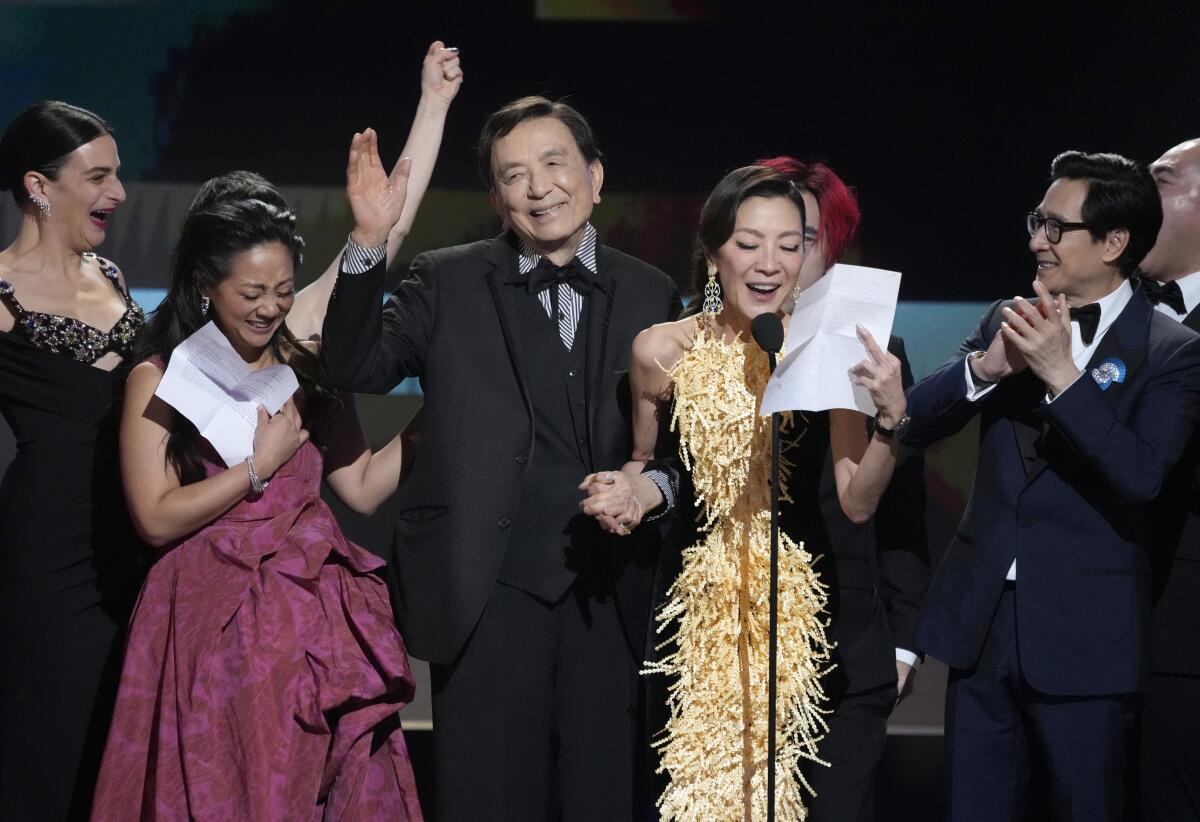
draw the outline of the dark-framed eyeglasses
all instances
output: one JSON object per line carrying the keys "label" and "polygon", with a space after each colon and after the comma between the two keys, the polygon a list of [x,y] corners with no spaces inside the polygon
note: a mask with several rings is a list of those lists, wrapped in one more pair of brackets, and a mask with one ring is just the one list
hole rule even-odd
{"label": "dark-framed eyeglasses", "polygon": [[1052,217],[1046,217],[1033,213],[1028,213],[1026,219],[1026,226],[1030,237],[1035,236],[1038,230],[1044,227],[1047,241],[1055,245],[1061,240],[1063,232],[1087,229],[1088,225],[1082,222],[1064,222]]}

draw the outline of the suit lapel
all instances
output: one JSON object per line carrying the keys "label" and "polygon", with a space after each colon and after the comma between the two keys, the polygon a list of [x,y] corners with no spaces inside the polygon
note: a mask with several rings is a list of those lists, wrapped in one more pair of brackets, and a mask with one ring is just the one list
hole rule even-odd
{"label": "suit lapel", "polygon": [[609,331],[617,284],[607,265],[607,257],[602,246],[597,245],[597,272],[595,276],[595,287],[584,303],[584,308],[587,313],[586,334],[586,393],[588,437],[592,442],[596,424],[595,415],[602,389],[606,366]]}
{"label": "suit lapel", "polygon": [[1097,346],[1084,371],[1084,376],[1095,380],[1097,375],[1092,374],[1107,360],[1118,360],[1125,365],[1125,379],[1121,382],[1111,382],[1105,393],[1120,392],[1131,374],[1139,368],[1146,354],[1150,319],[1154,309],[1141,293],[1135,293]]}
{"label": "suit lapel", "polygon": [[487,284],[495,305],[502,334],[519,388],[531,421],[533,417],[532,403],[520,363],[520,323],[516,322],[516,300],[525,295],[524,281],[520,276],[514,261],[514,249],[510,235],[506,232],[493,240],[486,257],[490,267],[485,276]]}
{"label": "suit lapel", "polygon": [[1043,400],[1045,391],[1044,385],[1030,371],[1026,370],[1016,377],[1010,389],[1013,393],[1010,401],[1014,410],[1011,419],[1016,442],[1028,483],[1046,466],[1040,450],[1043,428],[1042,422],[1035,416],[1035,410]]}
{"label": "suit lapel", "polygon": [[1182,324],[1194,331],[1200,332],[1200,307],[1193,310],[1183,319]]}

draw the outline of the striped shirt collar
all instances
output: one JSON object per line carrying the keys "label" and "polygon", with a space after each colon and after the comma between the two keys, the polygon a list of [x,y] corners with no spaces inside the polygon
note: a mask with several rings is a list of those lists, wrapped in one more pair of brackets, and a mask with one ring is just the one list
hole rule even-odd
{"label": "striped shirt collar", "polygon": [[[592,274],[597,274],[597,231],[589,221],[586,226],[584,234],[575,256]],[[519,244],[518,251],[518,270],[521,275],[526,275],[535,268],[543,257],[522,239]]]}

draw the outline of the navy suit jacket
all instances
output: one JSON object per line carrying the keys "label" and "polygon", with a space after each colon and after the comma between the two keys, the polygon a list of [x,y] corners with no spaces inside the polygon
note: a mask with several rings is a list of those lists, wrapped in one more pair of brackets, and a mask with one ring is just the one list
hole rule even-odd
{"label": "navy suit jacket", "polygon": [[[1005,379],[979,402],[968,401],[963,360],[969,351],[986,349],[999,329],[1003,302],[994,303],[953,360],[909,390],[910,444],[924,446],[961,429],[974,415],[980,415],[979,454],[974,484],[961,524],[929,589],[918,628],[917,647],[956,668],[971,668],[978,659],[1011,562],[1017,559],[1017,614],[1019,655],[1024,677],[1034,688],[1049,694],[1082,696],[1143,691],[1149,677],[1151,505],[1190,440],[1200,406],[1200,337],[1155,311],[1138,290],[1102,339],[1082,376],[1047,405],[1044,385],[1029,369]],[[1124,366],[1124,377],[1102,388],[1092,371],[1106,361]]]}

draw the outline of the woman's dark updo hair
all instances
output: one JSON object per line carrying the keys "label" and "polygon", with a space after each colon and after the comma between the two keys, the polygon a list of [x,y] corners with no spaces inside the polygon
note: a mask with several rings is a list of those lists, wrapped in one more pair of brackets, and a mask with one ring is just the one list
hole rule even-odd
{"label": "woman's dark updo hair", "polygon": [[[218,201],[207,207],[189,212],[173,254],[167,295],[153,314],[131,361],[137,362],[156,357],[166,365],[176,347],[210,320],[201,311],[201,295],[198,279],[213,289],[230,276],[233,259],[239,254],[269,243],[279,243],[291,253],[294,265],[298,269],[302,261],[304,242],[295,230],[296,218],[293,212],[256,199]],[[295,371],[303,392],[309,402],[327,399],[331,394],[320,384],[317,355],[297,342],[285,323],[281,323],[269,343],[276,360],[289,364]],[[181,415],[175,413],[166,451],[168,460],[178,471],[183,484],[195,482],[206,477],[199,447],[200,436],[194,426]]]}
{"label": "woman's dark updo hair", "polygon": [[256,199],[274,206],[281,211],[290,210],[290,206],[274,184],[256,172],[241,170],[234,170],[210,179],[201,185],[189,207],[188,213],[192,214],[206,209],[219,202],[238,200]]}
{"label": "woman's dark updo hair", "polygon": [[56,180],[69,155],[76,149],[100,137],[113,134],[113,128],[96,114],[85,109],[58,101],[42,101],[26,108],[11,121],[0,137],[0,191],[10,190],[18,207],[23,207],[29,198],[22,181],[26,173],[35,171],[52,180]]}
{"label": "woman's dark updo hair", "polygon": [[[738,210],[744,201],[750,197],[783,198],[793,202],[799,210],[802,223],[806,222],[806,209],[802,194],[803,190],[789,178],[775,169],[760,165],[750,165],[730,171],[715,187],[701,209],[694,255],[693,286],[695,295],[701,295],[708,280],[708,259],[715,256],[719,248],[726,243],[734,231]],[[702,299],[693,298],[683,312],[684,316],[694,315],[702,309]]]}

